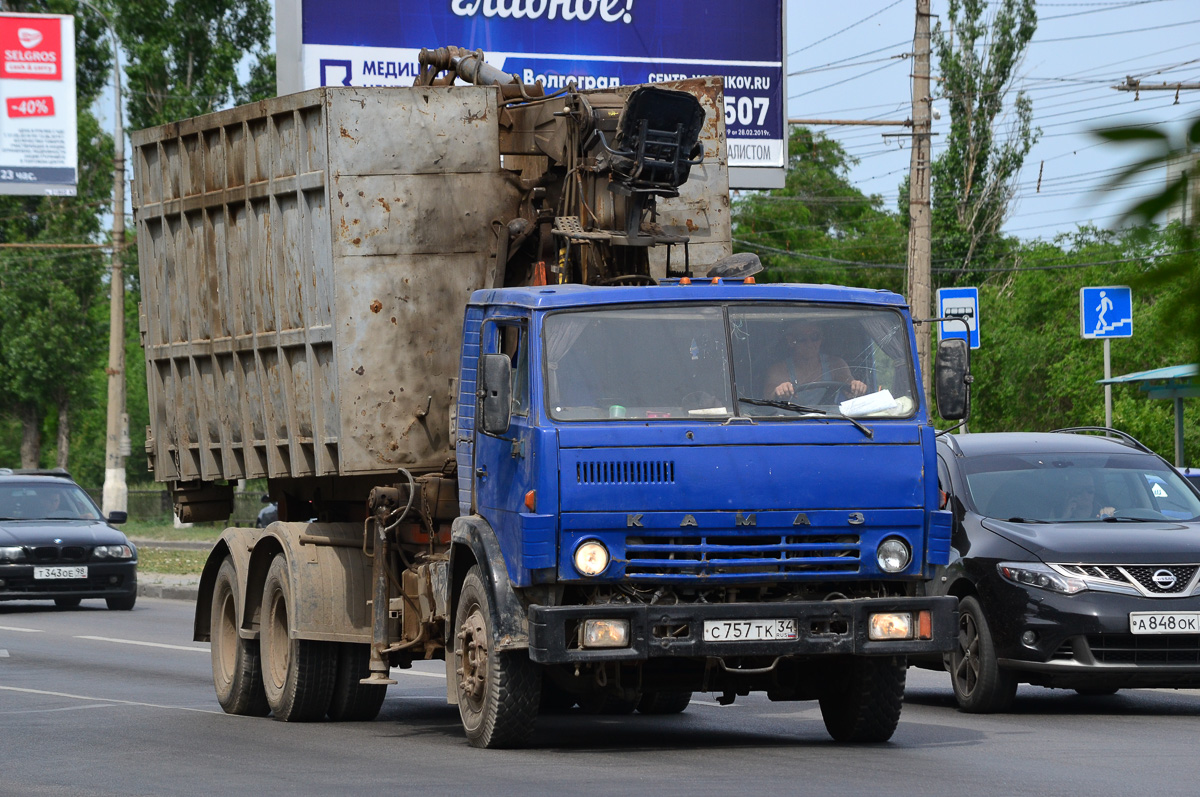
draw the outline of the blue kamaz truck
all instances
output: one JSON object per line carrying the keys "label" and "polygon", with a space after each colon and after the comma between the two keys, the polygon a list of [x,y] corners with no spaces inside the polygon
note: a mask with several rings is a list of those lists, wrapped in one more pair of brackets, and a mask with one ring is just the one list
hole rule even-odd
{"label": "blue kamaz truck", "polygon": [[[450,49],[423,53],[420,85],[399,89],[323,88],[135,133],[134,191],[143,296],[141,318],[150,405],[148,456],[183,522],[227,519],[241,480],[263,480],[280,517],[265,528],[228,527],[202,573],[194,638],[210,641],[216,698],[226,712],[292,721],[374,719],[394,673],[420,659],[445,659],[448,701],[457,705],[471,745],[502,748],[527,742],[542,711],[673,713],[702,691],[725,703],[757,690],[776,700],[818,700],[830,734],[843,741],[886,741],[901,715],[906,655],[950,650],[956,626],[955,600],[923,595],[922,582],[948,555],[950,517],[939,509],[931,418],[915,362],[915,328],[902,298],[888,292],[827,286],[755,284],[755,257],[732,255],[720,79],[550,95],[488,68],[476,54]],[[938,379],[948,396],[965,381],[962,366],[943,363]]]}

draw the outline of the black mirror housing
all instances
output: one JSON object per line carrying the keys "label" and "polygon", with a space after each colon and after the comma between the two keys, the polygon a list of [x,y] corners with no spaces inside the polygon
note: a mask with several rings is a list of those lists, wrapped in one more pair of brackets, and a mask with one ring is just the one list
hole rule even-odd
{"label": "black mirror housing", "polygon": [[949,338],[939,342],[937,352],[935,369],[936,401],[939,414],[946,420],[964,420],[969,412],[969,388],[970,380],[969,365],[970,351],[968,342],[961,338]]}
{"label": "black mirror housing", "polygon": [[495,435],[507,432],[510,424],[511,404],[511,360],[506,354],[482,354],[479,359],[478,374],[477,410],[482,416],[481,428],[486,433]]}
{"label": "black mirror housing", "polygon": [[119,525],[125,523],[128,518],[128,512],[116,510],[107,515],[106,522],[113,525]]}

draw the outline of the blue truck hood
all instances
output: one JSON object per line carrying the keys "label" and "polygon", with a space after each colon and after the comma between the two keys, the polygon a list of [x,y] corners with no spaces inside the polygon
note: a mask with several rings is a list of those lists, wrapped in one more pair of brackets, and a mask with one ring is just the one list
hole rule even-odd
{"label": "blue truck hood", "polygon": [[868,423],[875,435],[871,439],[843,420],[839,422],[762,423],[752,426],[619,425],[619,436],[611,427],[561,427],[559,431],[560,512],[667,511],[748,511],[837,509],[924,508],[923,454],[916,424]]}

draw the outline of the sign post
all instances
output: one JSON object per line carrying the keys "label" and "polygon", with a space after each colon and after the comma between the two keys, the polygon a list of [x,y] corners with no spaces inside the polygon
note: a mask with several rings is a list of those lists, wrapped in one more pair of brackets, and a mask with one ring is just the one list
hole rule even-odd
{"label": "sign post", "polygon": [[[1132,338],[1133,332],[1132,294],[1129,286],[1104,286],[1100,287],[1085,287],[1080,289],[1080,303],[1081,337],[1085,339],[1103,339],[1104,380],[1111,379],[1110,338]],[[1105,427],[1112,428],[1112,384],[1105,384]]]}
{"label": "sign post", "polygon": [[958,338],[968,340],[971,350],[980,348],[978,288],[973,287],[937,289],[938,310],[937,317],[948,320],[938,321],[939,340]]}

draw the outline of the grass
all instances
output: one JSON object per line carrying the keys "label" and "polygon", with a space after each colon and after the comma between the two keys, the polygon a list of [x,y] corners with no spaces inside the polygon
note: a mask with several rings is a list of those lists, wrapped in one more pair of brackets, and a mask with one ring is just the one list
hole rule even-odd
{"label": "grass", "polygon": [[228,525],[237,525],[232,523],[197,524],[189,528],[175,528],[170,520],[160,521],[130,520],[119,528],[129,537],[141,540],[172,541],[214,542]]}
{"label": "grass", "polygon": [[176,575],[190,575],[199,576],[208,557],[208,551],[200,551],[168,549],[143,546],[138,548],[138,568],[140,572]]}

